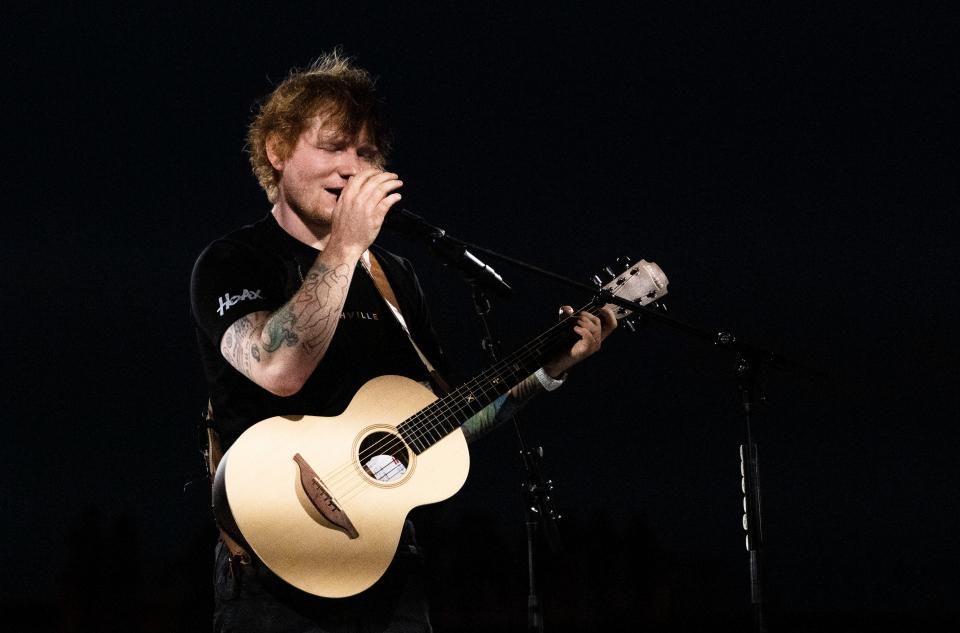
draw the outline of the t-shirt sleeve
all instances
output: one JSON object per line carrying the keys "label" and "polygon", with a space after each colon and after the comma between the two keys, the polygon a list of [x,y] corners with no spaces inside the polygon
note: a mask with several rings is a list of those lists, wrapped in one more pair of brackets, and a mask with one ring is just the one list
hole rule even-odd
{"label": "t-shirt sleeve", "polygon": [[207,247],[195,263],[191,278],[191,310],[199,328],[217,348],[226,330],[241,317],[257,311],[274,311],[284,304],[282,282],[274,267],[260,257],[248,246],[226,240],[220,240]]}

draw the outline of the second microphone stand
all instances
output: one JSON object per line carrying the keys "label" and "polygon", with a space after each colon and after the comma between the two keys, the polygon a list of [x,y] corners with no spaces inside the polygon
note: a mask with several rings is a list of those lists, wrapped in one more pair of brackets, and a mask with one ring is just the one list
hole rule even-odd
{"label": "second microphone stand", "polygon": [[[519,450],[526,472],[526,478],[522,485],[524,495],[528,582],[527,611],[527,633],[542,633],[544,629],[542,610],[537,583],[537,568],[536,547],[538,534],[543,534],[551,552],[557,553],[562,547],[557,521],[560,517],[555,508],[551,494],[554,489],[553,480],[545,479],[541,467],[543,449],[539,446],[530,449],[522,433],[518,414],[513,414],[512,421],[516,434]],[[489,365],[497,363],[500,359],[500,341],[492,335],[487,317],[491,311],[491,304],[480,284],[471,283],[475,310],[483,330],[482,347]]]}

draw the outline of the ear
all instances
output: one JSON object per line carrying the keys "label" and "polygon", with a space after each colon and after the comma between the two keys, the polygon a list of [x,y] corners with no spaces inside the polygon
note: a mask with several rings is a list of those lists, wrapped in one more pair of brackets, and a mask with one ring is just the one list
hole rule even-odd
{"label": "ear", "polygon": [[284,163],[281,150],[282,142],[276,134],[272,134],[268,136],[265,145],[266,152],[269,161],[275,170],[282,171]]}

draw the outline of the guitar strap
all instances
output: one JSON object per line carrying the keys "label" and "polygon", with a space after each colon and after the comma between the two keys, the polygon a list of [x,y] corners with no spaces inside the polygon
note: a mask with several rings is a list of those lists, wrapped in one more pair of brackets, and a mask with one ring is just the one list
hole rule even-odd
{"label": "guitar strap", "polygon": [[449,386],[421,350],[412,337],[400,310],[396,296],[379,262],[372,252],[368,250],[369,256],[369,267],[363,266],[372,279],[378,291],[388,305],[393,315],[402,329],[430,375],[432,383],[442,396],[450,392]]}
{"label": "guitar strap", "polygon": [[[204,424],[206,436],[206,447],[202,452],[206,465],[211,486],[213,485],[215,475],[223,454],[219,433],[215,427],[213,415],[212,402],[208,399],[207,409],[204,418]],[[235,577],[239,577],[239,565],[246,565],[250,563],[250,556],[242,546],[218,525],[220,536],[229,553],[230,572]]]}

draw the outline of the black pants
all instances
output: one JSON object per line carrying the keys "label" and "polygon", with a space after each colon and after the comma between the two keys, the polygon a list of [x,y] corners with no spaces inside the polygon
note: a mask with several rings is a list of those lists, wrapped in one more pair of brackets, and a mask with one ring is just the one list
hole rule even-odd
{"label": "black pants", "polygon": [[398,555],[382,578],[371,588],[356,596],[340,599],[320,598],[295,589],[277,577],[258,561],[240,567],[240,573],[235,577],[230,570],[228,551],[221,541],[216,548],[214,632],[219,633],[431,633],[431,629],[423,580],[423,564],[419,557]]}

